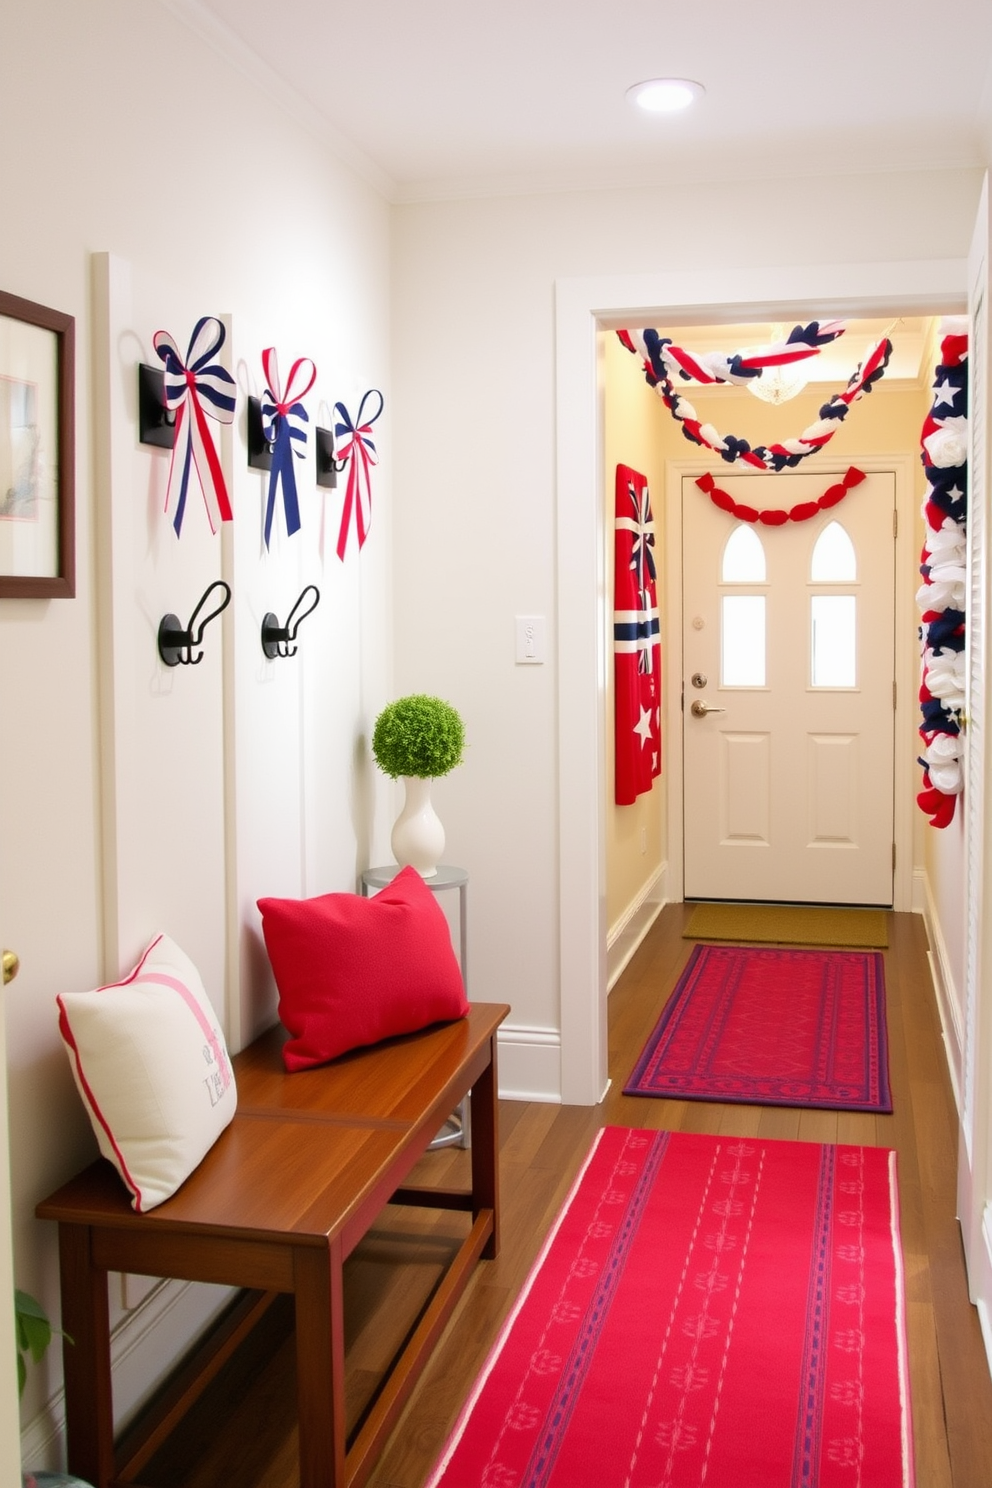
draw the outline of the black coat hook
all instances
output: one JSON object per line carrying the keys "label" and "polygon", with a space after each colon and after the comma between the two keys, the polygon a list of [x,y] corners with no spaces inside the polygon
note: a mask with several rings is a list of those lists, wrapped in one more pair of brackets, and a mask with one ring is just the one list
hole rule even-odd
{"label": "black coat hook", "polygon": [[[203,653],[193,656],[192,649],[202,644],[203,631],[208,623],[219,615],[229,605],[232,595],[230,587],[224,580],[216,580],[204,591],[191,616],[188,625],[184,630],[176,614],[166,614],[161,620],[158,633],[158,648],[161,659],[168,666],[197,664],[203,659]],[[223,597],[218,605],[196,623],[208,598],[215,589],[223,590]]]}
{"label": "black coat hook", "polygon": [[314,432],[314,440],[316,463],[316,486],[332,488],[336,487],[336,476],[345,469],[347,461],[338,461],[335,456],[333,431],[315,425]]}
{"label": "black coat hook", "polygon": [[[297,647],[295,643],[299,625],[315,610],[320,599],[319,590],[312,583],[302,591],[289,615],[285,627],[280,627],[275,613],[267,612],[263,617],[261,629],[261,644],[265,656],[270,659],[290,657],[296,653]],[[312,601],[307,608],[300,610],[308,594],[313,596]]]}

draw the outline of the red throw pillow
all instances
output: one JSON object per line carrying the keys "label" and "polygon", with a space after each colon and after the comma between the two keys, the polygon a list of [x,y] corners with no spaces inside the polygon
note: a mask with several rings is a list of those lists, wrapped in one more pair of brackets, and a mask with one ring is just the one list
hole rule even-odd
{"label": "red throw pillow", "polygon": [[406,867],[372,899],[346,893],[332,893],[306,900],[260,898],[263,934],[279,993],[279,1018],[292,1036],[283,1048],[284,1065],[291,1072],[321,1064],[351,1049],[465,1015],[469,1008],[444,913],[417,870]]}

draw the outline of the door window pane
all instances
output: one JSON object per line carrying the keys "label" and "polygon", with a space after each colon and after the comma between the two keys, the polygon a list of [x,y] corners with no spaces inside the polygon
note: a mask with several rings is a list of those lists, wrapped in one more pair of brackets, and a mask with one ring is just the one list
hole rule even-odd
{"label": "door window pane", "polygon": [[765,647],[765,596],[739,595],[727,595],[722,597],[721,685],[732,687],[764,687],[766,672]]}
{"label": "door window pane", "polygon": [[851,595],[813,595],[811,599],[811,679],[813,687],[854,687],[856,683],[856,598]]}
{"label": "door window pane", "polygon": [[753,526],[742,523],[736,527],[728,540],[724,550],[722,565],[722,583],[764,583],[766,578],[766,564],[763,546]]}
{"label": "door window pane", "polygon": [[854,546],[844,527],[837,521],[831,521],[822,531],[814,546],[811,564],[811,578],[813,582],[839,583],[854,582],[857,577],[857,564]]}

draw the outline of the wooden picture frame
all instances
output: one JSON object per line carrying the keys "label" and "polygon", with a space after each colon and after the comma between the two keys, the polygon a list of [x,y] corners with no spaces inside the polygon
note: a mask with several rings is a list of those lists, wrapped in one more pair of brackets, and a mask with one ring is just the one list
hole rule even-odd
{"label": "wooden picture frame", "polygon": [[74,388],[75,321],[74,317],[0,290],[0,598],[73,598],[75,594]]}

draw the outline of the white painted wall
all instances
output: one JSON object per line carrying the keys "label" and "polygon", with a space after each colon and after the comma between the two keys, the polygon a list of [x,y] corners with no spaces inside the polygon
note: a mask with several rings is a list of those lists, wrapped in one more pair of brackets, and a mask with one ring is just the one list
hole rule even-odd
{"label": "white painted wall", "polygon": [[[41,0],[4,19],[0,80],[8,123],[0,277],[3,288],[77,317],[77,599],[0,602],[0,660],[5,720],[0,796],[4,835],[0,880],[6,941],[21,953],[22,973],[6,994],[15,1276],[59,1314],[55,1230],[32,1219],[34,1204],[96,1151],[55,1030],[54,996],[118,973],[159,927],[169,929],[197,960],[236,1045],[274,1014],[253,908],[257,895],[349,889],[389,834],[364,742],[375,713],[390,694],[390,211],[382,197],[157,0],[96,0],[82,7]],[[232,369],[243,391],[258,389],[261,347],[277,344],[284,375],[293,356],[312,356],[320,371],[309,412],[377,385],[385,393],[372,537],[342,565],[334,554],[340,498],[317,496],[309,464],[300,482],[304,532],[266,554],[259,541],[262,477],[246,469],[242,413],[224,446],[236,514],[234,532],[211,538],[195,492],[178,545],[160,512],[168,459],[136,443],[134,363],[151,359],[150,333],[164,325],[184,344],[199,314],[230,316]],[[156,659],[154,635],[165,609],[187,618],[206,581],[223,573],[236,590],[232,609],[209,629],[203,665],[168,674]],[[319,585],[323,601],[301,632],[301,655],[282,664],[263,661],[256,628],[265,608],[283,616],[305,582]],[[128,1363],[131,1400],[196,1324],[197,1306],[169,1307]],[[22,1412],[31,1465],[55,1465],[39,1411],[58,1387],[59,1349],[31,1377]]]}

